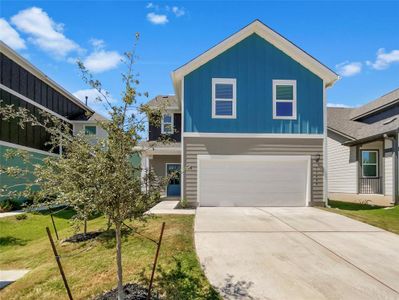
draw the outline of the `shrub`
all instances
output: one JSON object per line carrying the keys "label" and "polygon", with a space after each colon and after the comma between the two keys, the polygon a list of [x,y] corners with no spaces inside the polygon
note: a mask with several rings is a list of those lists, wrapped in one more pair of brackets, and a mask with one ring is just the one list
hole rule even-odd
{"label": "shrub", "polygon": [[180,207],[183,208],[187,208],[188,206],[188,202],[186,198],[182,198],[180,202]]}
{"label": "shrub", "polygon": [[27,219],[27,215],[25,214],[20,214],[15,216],[16,220],[23,220]]}
{"label": "shrub", "polygon": [[7,212],[16,210],[20,210],[21,208],[21,204],[17,201],[13,199],[6,199],[2,201],[0,201],[0,212]]}

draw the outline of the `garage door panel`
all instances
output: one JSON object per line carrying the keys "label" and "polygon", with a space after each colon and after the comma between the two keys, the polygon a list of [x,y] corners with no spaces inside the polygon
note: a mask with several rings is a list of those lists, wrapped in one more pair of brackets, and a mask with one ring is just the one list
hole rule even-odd
{"label": "garage door panel", "polygon": [[198,185],[200,206],[305,206],[306,204],[308,177],[308,160],[305,158],[295,160],[285,157],[260,157],[256,161],[252,156],[251,160],[240,160],[233,156],[221,159],[215,158],[203,160],[199,160],[199,187]]}

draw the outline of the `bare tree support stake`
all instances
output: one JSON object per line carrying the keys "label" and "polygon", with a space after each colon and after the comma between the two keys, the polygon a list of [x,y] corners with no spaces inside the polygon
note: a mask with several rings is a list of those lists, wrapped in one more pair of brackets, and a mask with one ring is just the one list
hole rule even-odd
{"label": "bare tree support stake", "polygon": [[57,240],[59,240],[59,238],[57,230],[53,216],[53,215],[54,214],[50,213],[51,218],[53,227],[54,229]]}
{"label": "bare tree support stake", "polygon": [[165,226],[165,222],[162,223],[161,231],[158,243],[157,244],[157,248],[156,255],[155,257],[153,266],[152,271],[149,287],[148,289],[147,300],[150,300],[151,298],[151,291],[153,283],[154,276],[158,258],[161,244],[164,230]]}
{"label": "bare tree support stake", "polygon": [[48,227],[46,227],[47,234],[50,241],[51,246],[57,263],[59,270],[63,280],[64,285],[66,289],[68,296],[70,300],[73,300],[73,298],[69,287],[67,281],[66,277],[64,272],[60,261],[60,257],[57,252],[52,236],[50,231]]}

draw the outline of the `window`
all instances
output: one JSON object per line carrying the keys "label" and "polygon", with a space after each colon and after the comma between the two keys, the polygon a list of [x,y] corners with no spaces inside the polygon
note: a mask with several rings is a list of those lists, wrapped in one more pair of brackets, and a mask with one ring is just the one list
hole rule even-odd
{"label": "window", "polygon": [[229,119],[236,118],[236,79],[220,78],[212,78],[212,118],[222,118]]}
{"label": "window", "polygon": [[294,120],[297,118],[296,97],[296,80],[273,80],[273,119],[283,119]]}
{"label": "window", "polygon": [[162,134],[173,134],[173,114],[167,113],[168,114],[163,114],[162,118],[161,131]]}
{"label": "window", "polygon": [[376,150],[371,150],[373,151],[368,150],[364,150],[361,152],[362,164],[362,177],[378,177],[378,151]]}
{"label": "window", "polygon": [[96,135],[96,126],[88,125],[86,125],[85,128],[85,135]]}

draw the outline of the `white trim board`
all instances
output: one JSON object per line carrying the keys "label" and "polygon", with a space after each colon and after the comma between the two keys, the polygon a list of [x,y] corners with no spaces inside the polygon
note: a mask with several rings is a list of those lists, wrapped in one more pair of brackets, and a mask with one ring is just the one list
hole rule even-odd
{"label": "white trim board", "polygon": [[325,135],[321,134],[285,134],[263,133],[215,133],[195,132],[183,132],[182,137],[196,137],[219,138],[273,138],[290,139],[294,138],[303,139],[323,139]]}
{"label": "white trim board", "polygon": [[[361,163],[360,168],[361,166],[361,172],[362,178],[367,179],[375,179],[380,177],[380,172],[379,168],[380,166],[379,162],[380,158],[380,152],[379,150],[369,149],[360,149],[360,155]],[[366,165],[363,161],[363,153],[365,152],[370,152],[376,153],[376,163],[366,163]],[[364,170],[363,166],[367,165],[376,166],[376,176],[365,176],[364,174]]]}
{"label": "white trim board", "polygon": [[[170,135],[172,135],[174,132],[174,113],[172,112],[166,112],[162,114],[161,125],[161,134]],[[166,115],[170,115],[171,119],[171,122],[165,124],[164,119],[164,118]],[[166,126],[164,125],[171,125],[171,132],[166,132],[164,127]]]}
{"label": "white trim board", "polygon": [[[273,80],[272,83],[272,90],[273,98],[272,96],[273,107],[272,112],[273,110],[273,119],[286,120],[296,120],[297,118],[297,84],[296,80]],[[293,98],[290,100],[285,100],[277,99],[277,86],[284,86],[282,85],[288,86],[292,86],[293,90]],[[282,103],[280,102],[292,103],[292,115],[290,116],[278,116],[277,113],[277,103]]]}
{"label": "white trim board", "polygon": [[[184,158],[184,134],[183,136],[184,130],[184,108],[185,110],[184,103],[184,78],[182,79],[181,88],[181,94],[182,92],[181,101],[181,153],[180,151],[181,159],[181,168],[182,166],[184,170],[185,169]],[[184,198],[184,186],[185,172],[182,173],[180,179],[181,189],[181,193],[180,200],[182,201]]]}
{"label": "white trim board", "polygon": [[[237,95],[236,89],[237,91],[236,79],[234,78],[212,78],[212,119],[236,119],[237,113],[237,104],[236,93]],[[232,85],[232,98],[228,99],[222,99],[216,98],[216,85],[218,84],[227,84]],[[217,115],[216,112],[216,102],[218,101],[228,102],[232,102],[232,114],[230,115]]]}
{"label": "white trim board", "polygon": [[179,86],[183,77],[206,63],[214,58],[218,55],[235,45],[255,32],[257,34],[276,47],[319,77],[324,81],[326,87],[331,86],[339,79],[338,75],[300,48],[258,20],[256,20],[251,23],[239,31],[224,40],[218,44],[179,68],[172,72],[171,76],[177,96],[181,97]]}
{"label": "white trim board", "polygon": [[[328,201],[328,155],[327,146],[328,142],[327,113],[327,99],[326,90],[327,89],[323,88],[323,202],[328,206],[329,206]],[[323,81],[323,85],[324,87],[324,83]]]}
{"label": "white trim board", "polygon": [[47,112],[63,120],[64,121],[69,123],[72,124],[71,120],[68,119],[64,117],[42,105],[36,102],[17,92],[11,89],[0,83],[0,88],[13,95],[32,105],[37,107],[42,110]]}
{"label": "white trim board", "polygon": [[40,154],[51,156],[59,156],[58,154],[45,151],[20,145],[3,141],[0,140],[0,145],[12,148],[14,148],[30,152],[34,152]]}

